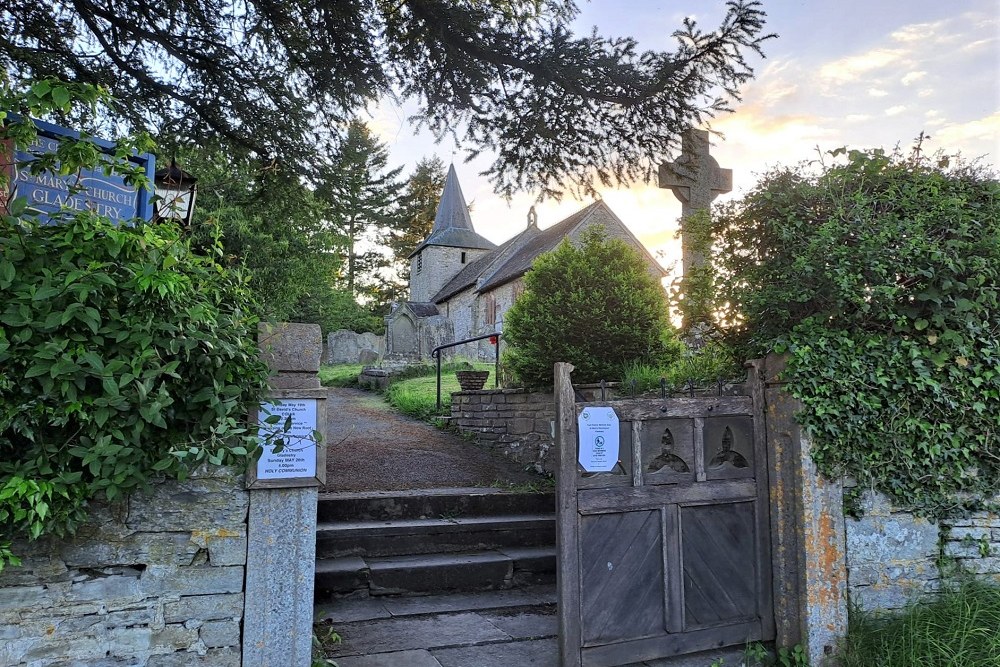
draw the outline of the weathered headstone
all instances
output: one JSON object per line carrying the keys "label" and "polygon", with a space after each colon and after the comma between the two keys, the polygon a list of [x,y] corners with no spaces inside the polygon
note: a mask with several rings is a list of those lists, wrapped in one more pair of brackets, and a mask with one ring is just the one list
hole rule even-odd
{"label": "weathered headstone", "polygon": [[732,170],[720,168],[717,161],[710,154],[709,134],[707,131],[690,129],[682,136],[682,152],[678,159],[671,163],[661,163],[659,170],[659,187],[670,189],[682,203],[682,258],[684,274],[688,274],[692,268],[704,264],[705,258],[703,254],[691,245],[689,235],[683,233],[683,223],[697,212],[708,209],[715,198],[720,194],[729,193],[732,189]]}
{"label": "weathered headstone", "polygon": [[[311,662],[316,517],[318,489],[325,472],[324,444],[315,442],[308,461],[305,447],[288,455],[265,453],[248,475],[250,494],[243,655],[243,667],[307,667]],[[269,399],[281,401],[270,411],[292,417],[288,437],[307,438],[310,428],[325,431],[325,390],[319,387],[318,373],[322,347],[321,331],[317,324],[262,324],[259,334],[261,354],[271,367]]]}

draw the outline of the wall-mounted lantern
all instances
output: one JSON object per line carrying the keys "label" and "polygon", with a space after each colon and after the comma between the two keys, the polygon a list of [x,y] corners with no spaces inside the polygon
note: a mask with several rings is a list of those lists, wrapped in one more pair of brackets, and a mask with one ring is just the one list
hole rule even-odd
{"label": "wall-mounted lantern", "polygon": [[172,159],[169,167],[155,171],[154,179],[155,193],[158,199],[155,205],[155,212],[154,219],[173,219],[186,226],[191,225],[196,195],[196,177],[178,167],[176,161]]}

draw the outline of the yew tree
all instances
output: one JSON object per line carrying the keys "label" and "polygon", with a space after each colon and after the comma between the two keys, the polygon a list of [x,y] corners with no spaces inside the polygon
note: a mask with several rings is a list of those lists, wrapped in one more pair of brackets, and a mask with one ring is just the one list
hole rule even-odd
{"label": "yew tree", "polygon": [[486,150],[497,154],[489,175],[500,194],[530,189],[557,196],[568,186],[588,192],[597,184],[627,183],[648,175],[666,156],[681,131],[726,110],[753,72],[747,58],[762,51],[765,15],[758,1],[731,0],[719,26],[705,31],[689,18],[673,33],[673,48],[641,52],[633,39],[574,34],[569,27],[579,11],[572,0],[246,0],[167,0],[152,3],[136,0],[13,0],[0,7],[0,65],[16,81],[52,78],[105,86],[120,102],[116,119],[159,135],[183,137],[196,144],[215,139],[248,147],[260,156],[281,158],[308,172],[331,127],[341,127],[367,105],[387,95],[417,103],[419,120],[440,137],[452,133],[471,154]]}

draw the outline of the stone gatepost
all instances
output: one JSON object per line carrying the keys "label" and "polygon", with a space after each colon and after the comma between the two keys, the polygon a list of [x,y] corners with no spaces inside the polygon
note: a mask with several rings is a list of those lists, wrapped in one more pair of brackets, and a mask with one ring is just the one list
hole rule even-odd
{"label": "stone gatepost", "polygon": [[771,474],[770,487],[774,604],[778,646],[804,645],[813,666],[830,665],[839,640],[846,635],[848,615],[847,600],[846,542],[842,483],[821,477],[811,457],[812,443],[795,421],[795,416],[802,408],[801,403],[785,392],[780,376],[785,366],[783,357],[771,355],[753,363],[765,381],[767,447]]}
{"label": "stone gatepost", "polygon": [[[318,487],[325,483],[325,447],[318,433],[324,431],[326,391],[319,386],[318,371],[323,348],[320,325],[284,323],[261,325],[258,338],[262,357],[271,366],[270,393],[258,416],[262,429],[278,430],[284,446],[275,453],[275,445],[266,446],[258,462],[248,470],[247,481],[250,495],[243,649],[243,667],[308,667],[311,663],[311,652]],[[277,424],[267,424],[269,415],[278,415]]]}

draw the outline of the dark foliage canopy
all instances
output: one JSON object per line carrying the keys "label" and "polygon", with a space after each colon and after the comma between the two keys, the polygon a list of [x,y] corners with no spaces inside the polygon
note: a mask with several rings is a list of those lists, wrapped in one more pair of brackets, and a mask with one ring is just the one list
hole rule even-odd
{"label": "dark foliage canopy", "polygon": [[674,51],[639,52],[635,40],[573,35],[568,27],[578,11],[572,0],[306,0],[165,0],[153,3],[142,0],[11,0],[0,7],[0,64],[16,79],[56,78],[105,85],[119,101],[119,117],[132,125],[201,142],[210,137],[246,146],[262,156],[284,158],[304,169],[312,150],[325,141],[327,128],[343,123],[370,102],[388,94],[418,102],[420,121],[439,136],[454,134],[471,153],[489,149],[499,156],[489,175],[500,193],[540,188],[544,195],[558,195],[569,181],[581,189],[644,178],[666,156],[679,132],[724,110],[753,72],[745,57],[762,49],[765,16],[758,1],[733,0],[719,27],[705,32],[689,19],[674,34]]}

